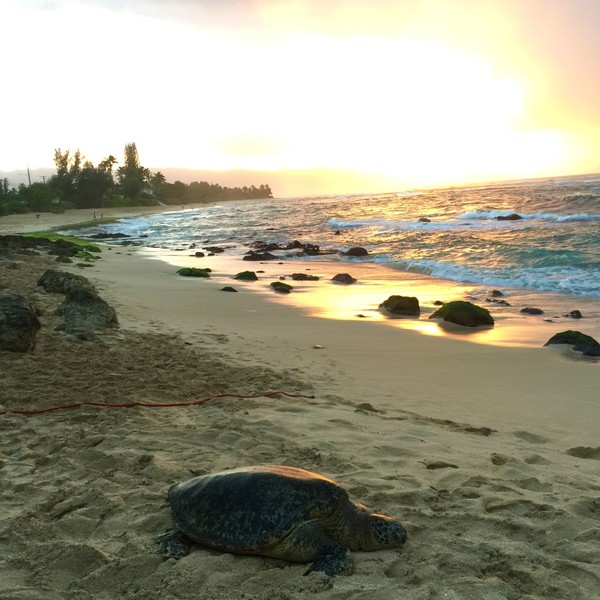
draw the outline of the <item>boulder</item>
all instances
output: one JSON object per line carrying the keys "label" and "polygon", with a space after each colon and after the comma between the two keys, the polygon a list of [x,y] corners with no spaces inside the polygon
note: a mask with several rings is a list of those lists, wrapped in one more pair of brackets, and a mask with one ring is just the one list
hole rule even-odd
{"label": "boulder", "polygon": [[445,321],[468,327],[473,327],[494,325],[494,321],[488,310],[466,301],[453,301],[446,303],[432,314],[429,318],[432,319],[439,318]]}
{"label": "boulder", "polygon": [[238,291],[234,288],[230,286],[226,286],[222,288],[221,287],[221,291],[230,292],[236,292]]}
{"label": "boulder", "polygon": [[75,289],[85,289],[96,293],[96,290],[92,283],[86,278],[80,275],[58,270],[47,269],[37,282],[37,285],[43,286],[46,292],[66,294]]}
{"label": "boulder", "polygon": [[533,307],[526,307],[520,310],[520,312],[524,314],[535,315],[540,315],[545,313],[542,309]]}
{"label": "boulder", "polygon": [[430,223],[432,221],[429,218],[425,217],[421,217],[417,220],[420,222],[426,223]]}
{"label": "boulder", "polygon": [[544,346],[555,344],[568,344],[572,346],[574,350],[581,353],[586,356],[600,356],[600,343],[590,336],[589,336],[578,331],[570,330],[558,333],[548,340]]}
{"label": "boulder", "polygon": [[181,276],[190,277],[200,277],[209,278],[212,271],[210,268],[185,267],[178,269],[176,273]]}
{"label": "boulder", "polygon": [[36,336],[41,326],[39,319],[38,319],[32,306],[26,301],[24,297],[16,294],[0,294],[0,350],[15,352],[28,352],[34,349],[36,341]]}
{"label": "boulder", "polygon": [[379,305],[379,310],[388,314],[393,315],[416,316],[420,316],[420,308],[418,299],[415,297],[408,297],[397,295],[393,295]]}
{"label": "boulder", "polygon": [[518,214],[514,213],[505,216],[501,215],[500,215],[494,218],[499,221],[507,221],[520,220],[524,218]]}
{"label": "boulder", "polygon": [[366,256],[369,254],[367,250],[365,248],[361,247],[353,247],[348,250],[344,252],[342,252],[343,255],[348,256],[361,257]]}
{"label": "boulder", "polygon": [[271,288],[275,291],[279,293],[285,293],[287,294],[291,292],[293,288],[294,287],[290,285],[279,281],[275,281],[270,284]]}
{"label": "boulder", "polygon": [[118,320],[115,310],[94,292],[83,288],[75,288],[68,293],[63,301],[57,309],[56,313],[64,317],[65,321],[65,330],[71,333],[91,331],[108,328],[118,328]]}
{"label": "boulder", "polygon": [[258,277],[254,271],[243,271],[234,276],[234,279],[238,280],[249,281],[254,281],[258,280]]}
{"label": "boulder", "polygon": [[336,274],[332,279],[332,281],[343,284],[348,285],[355,283],[357,279],[346,273],[342,273],[340,274]]}
{"label": "boulder", "polygon": [[243,260],[248,261],[260,261],[275,260],[279,258],[269,252],[265,252],[261,253],[250,250],[243,258]]}
{"label": "boulder", "polygon": [[564,315],[566,317],[572,318],[575,319],[579,319],[583,318],[583,316],[581,312],[579,310],[575,309]]}
{"label": "boulder", "polygon": [[293,273],[291,276],[292,280],[297,281],[316,281],[320,280],[318,276],[302,273]]}

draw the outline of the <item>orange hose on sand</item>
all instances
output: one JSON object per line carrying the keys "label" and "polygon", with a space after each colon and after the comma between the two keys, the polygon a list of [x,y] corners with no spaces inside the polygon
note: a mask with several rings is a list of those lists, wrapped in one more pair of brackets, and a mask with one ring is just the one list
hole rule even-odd
{"label": "orange hose on sand", "polygon": [[46,413],[59,410],[71,409],[86,406],[90,406],[108,408],[123,408],[140,407],[149,408],[182,407],[200,405],[214,399],[226,397],[245,398],[250,398],[269,397],[277,395],[283,395],[289,397],[293,397],[313,399],[315,395],[307,395],[290,393],[282,391],[269,391],[260,393],[247,395],[239,394],[230,394],[226,393],[210,396],[197,400],[185,402],[161,403],[129,402],[123,403],[114,403],[92,402],[85,401],[62,405],[41,409],[12,409],[0,411],[0,415],[10,414],[35,415]]}

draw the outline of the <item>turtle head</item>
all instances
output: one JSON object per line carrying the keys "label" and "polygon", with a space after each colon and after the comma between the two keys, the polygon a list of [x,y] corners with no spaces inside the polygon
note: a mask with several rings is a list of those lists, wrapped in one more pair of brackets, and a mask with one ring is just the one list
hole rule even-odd
{"label": "turtle head", "polygon": [[372,514],[370,517],[370,535],[366,536],[365,546],[364,550],[376,550],[386,548],[397,547],[405,543],[407,538],[407,532],[403,526],[397,521],[385,515]]}

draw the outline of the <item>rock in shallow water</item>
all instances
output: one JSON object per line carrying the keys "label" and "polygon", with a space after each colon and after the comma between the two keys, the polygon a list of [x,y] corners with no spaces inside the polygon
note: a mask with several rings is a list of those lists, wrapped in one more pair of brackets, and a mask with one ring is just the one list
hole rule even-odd
{"label": "rock in shallow water", "polygon": [[379,305],[379,310],[386,313],[393,315],[418,316],[420,315],[420,308],[418,299],[415,297],[406,297],[398,295],[393,295]]}
{"label": "rock in shallow water", "polygon": [[452,301],[445,304],[433,313],[429,318],[431,319],[440,318],[445,321],[468,327],[487,326],[494,325],[494,320],[487,309],[478,306],[466,301]]}

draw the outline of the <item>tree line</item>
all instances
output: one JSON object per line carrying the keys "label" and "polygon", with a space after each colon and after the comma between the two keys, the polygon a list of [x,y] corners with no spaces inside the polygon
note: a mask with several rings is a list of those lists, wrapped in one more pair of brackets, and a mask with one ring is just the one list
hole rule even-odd
{"label": "tree line", "polygon": [[0,179],[0,216],[13,213],[40,212],[62,212],[68,208],[87,208],[91,209],[124,206],[171,204],[183,205],[213,201],[272,198],[272,191],[268,185],[235,187],[231,188],[203,181],[186,184],[180,181],[169,183],[160,171],[152,172],[141,165],[135,143],[125,144],[123,166],[117,166],[118,160],[112,155],[107,156],[95,167],[91,161],[85,159],[79,150],[71,154],[70,150],[63,151],[59,148],[55,150],[54,159],[56,173],[43,182],[36,182],[29,185],[21,184],[16,188],[10,188],[8,178]]}

